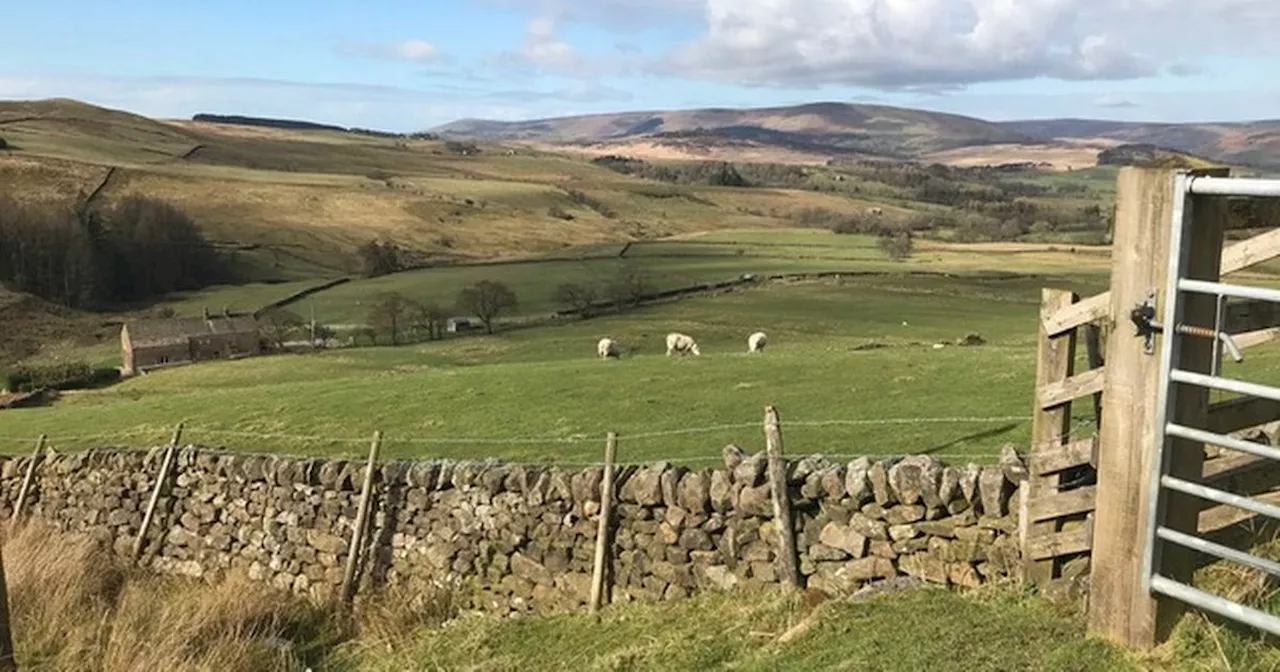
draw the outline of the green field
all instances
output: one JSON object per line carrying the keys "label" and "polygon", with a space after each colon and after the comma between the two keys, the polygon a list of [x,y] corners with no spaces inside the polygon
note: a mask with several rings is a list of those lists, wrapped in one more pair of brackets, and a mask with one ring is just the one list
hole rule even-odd
{"label": "green field", "polygon": [[[725,294],[693,297],[613,315],[393,347],[344,348],[310,355],[278,355],[159,371],[103,390],[70,392],[51,407],[5,412],[0,438],[6,451],[18,451],[43,432],[57,448],[162,442],[177,421],[187,422],[187,441],[261,452],[357,456],[375,429],[384,432],[386,457],[488,458],[579,464],[598,460],[602,435],[613,430],[622,436],[621,460],[712,464],[729,441],[755,451],[761,447],[760,421],[765,404],[781,409],[788,452],[840,456],[930,453],[956,460],[989,461],[1006,442],[1025,446],[1029,436],[1039,295],[1043,286],[1072,288],[1084,297],[1106,288],[1106,256],[1081,250],[953,248],[924,249],[908,262],[889,261],[867,238],[809,231],[735,231],[646,246],[630,262],[611,258],[420,270],[353,282],[320,292],[292,307],[305,316],[312,305],[320,322],[360,323],[368,312],[361,304],[381,291],[400,291],[414,298],[446,298],[464,285],[485,278],[503,279],[520,292],[525,315],[554,310],[549,294],[559,281],[606,278],[623,263],[639,264],[661,288],[756,273],[844,270],[869,273],[840,279],[770,282]],[[199,304],[243,306],[230,297],[261,304],[303,285],[229,287],[180,298],[170,305],[190,313]],[[1266,347],[1251,351],[1231,375],[1269,382],[1280,374],[1280,352]],[[700,341],[703,357],[666,358],[664,338],[669,331],[688,332]],[[596,359],[595,342],[606,335],[620,342],[626,352],[619,362]],[[745,338],[755,330],[766,330],[771,341],[763,355],[747,355]],[[100,360],[119,356],[110,343],[79,353]],[[969,333],[981,334],[986,344],[972,348],[953,345]],[[731,251],[750,244],[760,257],[745,258]],[[1078,404],[1077,416],[1086,421],[1090,404]],[[844,262],[801,258],[815,252]],[[1019,275],[1034,268],[1062,274]]]}

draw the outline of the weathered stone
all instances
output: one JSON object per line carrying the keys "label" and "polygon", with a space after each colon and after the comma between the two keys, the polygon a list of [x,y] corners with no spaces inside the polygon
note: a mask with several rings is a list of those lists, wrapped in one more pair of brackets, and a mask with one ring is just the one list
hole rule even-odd
{"label": "weathered stone", "polygon": [[755,487],[763,484],[767,465],[767,456],[762,451],[744,459],[738,466],[733,469],[734,483],[740,483],[747,487]]}
{"label": "weathered stone", "polygon": [[1074,578],[1061,578],[1053,580],[1038,590],[1039,594],[1055,604],[1078,607],[1084,603],[1087,598],[1089,582],[1089,577],[1086,575]]}
{"label": "weathered stone", "polygon": [[815,472],[807,475],[800,488],[800,496],[803,500],[814,501],[821,499],[823,495],[823,489],[821,473]]}
{"label": "weathered stone", "polygon": [[776,565],[770,562],[756,562],[750,564],[750,573],[751,577],[765,583],[774,583],[778,582],[778,575]]}
{"label": "weathered stone", "polygon": [[891,578],[899,573],[891,560],[881,557],[869,557],[861,559],[852,560],[844,564],[843,569],[846,576],[855,581],[867,581],[877,579]]}
{"label": "weathered stone", "polygon": [[954,537],[961,540],[967,541],[971,541],[986,545],[991,544],[995,539],[996,534],[993,529],[974,527],[957,527],[954,531]]}
{"label": "weathered stone", "polygon": [[988,516],[1006,516],[1008,499],[1007,480],[1002,470],[997,467],[984,467],[979,476],[979,486],[980,496],[984,513]]}
{"label": "weathered stone", "polygon": [[318,551],[336,555],[340,555],[346,552],[347,544],[346,540],[338,536],[314,530],[308,530],[305,536],[307,543]]}
{"label": "weathered stone", "polygon": [[889,537],[894,541],[901,541],[913,538],[918,536],[919,532],[915,524],[902,524],[900,525],[893,525],[888,528]]}
{"label": "weathered stone", "polygon": [[570,479],[570,485],[572,501],[579,504],[591,501],[599,502],[604,471],[600,468],[592,468],[573,474]]}
{"label": "weathered stone", "polygon": [[950,539],[956,537],[956,522],[952,517],[939,520],[918,522],[915,526],[922,534],[942,537]]}
{"label": "weathered stone", "polygon": [[956,515],[968,511],[972,508],[969,502],[962,498],[955,498],[946,507],[947,512],[952,515]]}
{"label": "weathered stone", "polygon": [[701,529],[693,528],[684,530],[680,535],[679,540],[680,547],[690,551],[708,551],[714,549],[715,546],[711,539],[710,535]]}
{"label": "weathered stone", "polygon": [[924,503],[926,507],[935,507],[943,504],[939,497],[938,489],[943,467],[934,459],[927,456],[912,456],[903,459],[892,466],[888,472],[889,483],[898,502],[910,505]]}
{"label": "weathered stone", "polygon": [[711,472],[709,490],[710,507],[716,512],[725,513],[730,512],[737,505],[733,497],[734,493],[732,479],[730,473],[722,470],[715,470]]}
{"label": "weathered stone", "polygon": [[886,516],[886,508],[877,503],[871,502],[861,507],[860,511],[865,517],[876,520],[884,520]]}
{"label": "weathered stone", "polygon": [[898,557],[898,553],[893,547],[892,542],[885,540],[874,540],[869,542],[868,550],[870,555],[883,558],[892,559]]}
{"label": "weathered stone", "polygon": [[664,506],[671,507],[678,506],[678,485],[681,478],[688,470],[684,467],[676,465],[677,466],[667,466],[662,472],[660,479],[660,487],[662,491],[662,502]]}
{"label": "weathered stone", "polygon": [[800,485],[806,483],[811,475],[819,473],[829,465],[829,461],[819,455],[810,455],[789,463],[786,473],[789,484],[794,485]]}
{"label": "weathered stone", "polygon": [[672,545],[677,543],[680,538],[680,534],[675,527],[664,521],[656,527],[654,534],[658,542],[665,545]]}
{"label": "weathered stone", "polygon": [[872,498],[872,491],[868,477],[868,473],[872,465],[871,460],[866,457],[861,457],[848,464],[845,474],[845,490],[848,497],[858,506],[866,503]]}
{"label": "weathered stone", "polygon": [[739,580],[729,567],[722,565],[710,565],[701,570],[702,577],[713,587],[722,590],[731,590],[737,587]]}
{"label": "weathered stone", "polygon": [[896,503],[896,494],[890,486],[888,472],[897,463],[897,458],[889,458],[875,462],[870,468],[867,473],[875,503],[886,506]]}
{"label": "weathered stone", "polygon": [[929,546],[930,538],[926,537],[917,537],[893,542],[891,547],[896,554],[903,555],[928,550]]}
{"label": "weathered stone", "polygon": [[1067,561],[1063,565],[1062,570],[1062,577],[1066,579],[1072,579],[1089,576],[1091,565],[1090,556],[1083,555]]}
{"label": "weathered stone", "polygon": [[726,470],[732,472],[744,461],[746,454],[741,448],[734,444],[727,444],[723,450],[723,462]]}
{"label": "weathered stone", "polygon": [[959,484],[963,497],[971,504],[975,505],[979,503],[979,479],[982,471],[982,467],[973,463],[969,463],[960,473],[960,479]]}
{"label": "weathered stone", "polygon": [[680,479],[678,487],[677,502],[680,507],[693,513],[705,513],[709,511],[710,495],[710,480],[704,472],[689,472]]}
{"label": "weathered stone", "polygon": [[946,585],[950,582],[950,575],[947,562],[926,552],[900,556],[897,561],[899,570],[908,575],[931,582]]}
{"label": "weathered stone", "polygon": [[845,473],[845,467],[841,465],[837,465],[824,470],[821,474],[821,481],[823,493],[828,500],[837,502],[845,498],[847,493],[845,485],[846,478]]}
{"label": "weathered stone", "polygon": [[752,516],[772,516],[772,503],[769,485],[762,485],[754,487],[746,487],[739,493],[737,507],[739,513]]}
{"label": "weathered stone", "polygon": [[622,486],[621,499],[628,502],[637,503],[644,506],[656,506],[662,504],[662,497],[661,480],[662,472],[651,468],[641,468],[628,479]]}
{"label": "weathered stone", "polygon": [[891,525],[899,525],[921,521],[925,519],[927,510],[923,505],[898,505],[887,510],[884,517],[885,521]]}
{"label": "weathered stone", "polygon": [[[868,542],[868,537],[858,531],[852,525],[846,526],[834,522],[830,522],[822,528],[819,537],[820,542],[828,546],[842,550],[855,558],[863,557],[866,553]],[[875,526],[869,526],[863,529],[871,530]]]}
{"label": "weathered stone", "polygon": [[511,556],[511,571],[517,576],[537,584],[549,586],[553,585],[554,581],[552,573],[545,566],[522,553],[518,552]]}
{"label": "weathered stone", "polygon": [[1011,516],[1003,516],[999,517],[991,516],[982,516],[977,523],[978,527],[985,529],[1000,531],[1009,534],[1015,534],[1018,529],[1018,523],[1016,519]]}
{"label": "weathered stone", "polygon": [[833,547],[820,543],[809,546],[808,553],[808,558],[814,562],[838,561],[848,559],[851,555],[842,549]]}
{"label": "weathered stone", "polygon": [[888,540],[887,524],[882,521],[871,518],[861,513],[853,515],[850,519],[849,528],[858,534],[872,540]]}
{"label": "weathered stone", "polygon": [[977,588],[981,586],[982,580],[972,564],[964,563],[954,563],[948,566],[948,577],[951,584],[967,588]]}
{"label": "weathered stone", "polygon": [[1020,483],[1027,478],[1028,474],[1025,461],[1014,444],[1005,444],[1002,448],[998,461],[999,466],[1006,479],[1010,482],[1016,484]]}

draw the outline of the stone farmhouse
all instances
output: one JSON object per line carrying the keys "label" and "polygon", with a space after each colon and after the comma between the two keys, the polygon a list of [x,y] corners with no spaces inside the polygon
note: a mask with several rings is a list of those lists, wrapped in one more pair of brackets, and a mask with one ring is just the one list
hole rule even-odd
{"label": "stone farmhouse", "polygon": [[211,315],[206,309],[202,317],[153,319],[136,321],[125,324],[121,329],[122,373],[129,376],[164,367],[211,360],[246,357],[261,354],[263,347],[257,321],[252,315],[235,315],[227,311],[220,315]]}

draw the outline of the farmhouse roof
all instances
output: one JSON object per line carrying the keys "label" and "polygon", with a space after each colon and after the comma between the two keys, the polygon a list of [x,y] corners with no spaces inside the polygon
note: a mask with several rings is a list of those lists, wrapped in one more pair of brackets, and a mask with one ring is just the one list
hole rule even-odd
{"label": "farmhouse roof", "polygon": [[183,344],[194,338],[215,335],[240,334],[256,333],[258,329],[257,321],[251,316],[212,316],[207,320],[199,317],[140,320],[126,324],[131,344],[135,347]]}

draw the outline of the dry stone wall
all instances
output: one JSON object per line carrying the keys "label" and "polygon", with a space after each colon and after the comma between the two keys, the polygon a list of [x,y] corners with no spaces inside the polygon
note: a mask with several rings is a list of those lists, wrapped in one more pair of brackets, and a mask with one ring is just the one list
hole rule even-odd
{"label": "dry stone wall", "polygon": [[[575,608],[588,600],[600,501],[602,467],[575,470],[496,462],[394,461],[377,465],[375,494],[361,562],[362,591],[376,584],[418,581],[453,586],[472,609],[501,612]],[[839,465],[817,456],[789,460],[787,473],[801,572],[807,585],[833,593],[852,591],[871,581],[907,575],[940,584],[972,586],[1013,574],[1018,563],[1016,488],[1025,473],[1021,457],[1008,448],[998,466],[949,466],[929,457],[856,461]],[[364,467],[362,462],[278,457],[190,447],[180,449],[148,535],[143,561],[158,571],[215,580],[229,570],[244,570],[251,578],[326,600],[338,590],[354,522]],[[729,445],[722,467],[697,471],[666,463],[619,467],[607,580],[613,601],[677,599],[704,590],[749,590],[778,582],[777,541],[764,454],[748,455]],[[125,555],[131,548],[162,461],[163,450],[100,449],[71,455],[52,455],[40,461],[23,511],[67,530],[86,532]],[[0,465],[0,515],[9,516],[30,457],[5,457]]]}

